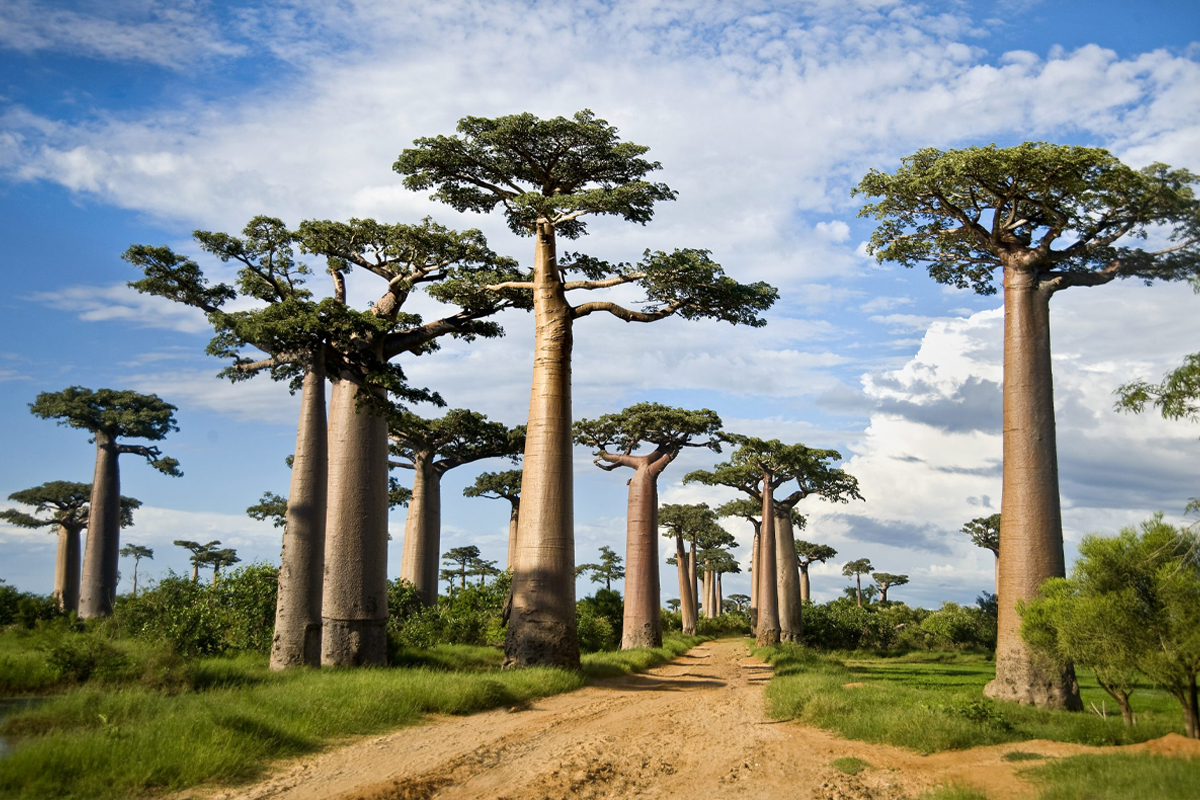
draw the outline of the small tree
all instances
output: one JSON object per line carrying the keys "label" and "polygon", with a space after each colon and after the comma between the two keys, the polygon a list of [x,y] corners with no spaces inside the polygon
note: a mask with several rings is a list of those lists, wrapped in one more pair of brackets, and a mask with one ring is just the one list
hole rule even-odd
{"label": "small tree", "polygon": [[1001,514],[997,513],[989,516],[976,518],[964,524],[961,531],[969,536],[973,544],[981,548],[991,551],[994,556],[995,583],[998,591],[1000,580],[1000,534]]}
{"label": "small tree", "polygon": [[[698,621],[698,600],[696,586],[695,560],[697,543],[701,537],[715,529],[723,531],[717,523],[713,510],[706,503],[694,504],[665,504],[660,507],[658,517],[660,527],[666,531],[663,535],[674,539],[676,546],[675,557],[667,563],[672,563],[677,567],[681,599],[681,622],[684,635],[695,635]],[[691,559],[685,548],[685,539],[691,541]]]}
{"label": "small tree", "polygon": [[498,473],[490,472],[481,473],[473,485],[464,488],[463,493],[465,497],[482,497],[507,500],[510,504],[510,515],[508,544],[506,554],[506,569],[512,569],[512,558],[515,551],[519,514],[522,470],[510,470]]}
{"label": "small tree", "polygon": [[[635,470],[629,481],[626,556],[629,572],[626,582],[621,648],[659,647],[663,644],[659,611],[660,581],[658,566],[658,477],[685,447],[706,447],[720,453],[717,435],[721,425],[721,419],[709,409],[687,410],[647,402],[635,404],[617,413],[574,423],[575,441],[592,449],[597,467],[609,471],[623,467]],[[653,447],[648,453],[635,454],[645,446]]]}
{"label": "small tree", "polygon": [[213,568],[212,581],[212,585],[215,587],[218,581],[221,569],[232,566],[242,560],[236,554],[236,550],[229,548],[215,549],[204,556],[204,563]]}
{"label": "small tree", "polygon": [[626,572],[622,564],[622,558],[610,547],[603,545],[599,548],[601,562],[578,565],[576,569],[578,575],[589,571],[591,581],[595,583],[604,582],[606,590],[612,590],[611,581],[625,578]]}
{"label": "small tree", "polygon": [[438,558],[441,528],[441,481],[444,474],[454,468],[486,458],[507,457],[515,461],[524,444],[524,426],[508,428],[502,424],[488,421],[485,415],[464,409],[455,409],[438,419],[426,419],[406,411],[394,413],[389,421],[390,466],[413,470],[413,483],[408,506],[400,577],[412,583],[428,606],[436,603]]}
{"label": "small tree", "polygon": [[727,601],[732,603],[735,609],[740,612],[744,612],[749,608],[750,598],[748,595],[738,593],[729,595]]}
{"label": "small tree", "polygon": [[873,568],[869,559],[863,558],[847,562],[843,567],[842,572],[844,576],[856,578],[856,583],[855,592],[856,602],[859,607],[863,605],[862,601],[863,593],[861,582],[861,575],[867,573],[871,572]]}
{"label": "small tree", "polygon": [[829,545],[817,544],[803,540],[796,539],[795,544],[801,579],[801,602],[811,602],[811,595],[809,573],[810,564],[817,562],[824,563],[837,556],[837,550]]}
{"label": "small tree", "polygon": [[153,549],[144,546],[133,544],[128,544],[120,550],[120,556],[131,557],[134,559],[134,567],[132,581],[132,597],[137,598],[138,570],[139,563],[142,558],[153,559]]}
{"label": "small tree", "polygon": [[878,586],[882,603],[888,603],[888,591],[890,587],[904,585],[908,583],[909,579],[908,575],[900,574],[894,574],[882,572],[873,572],[872,577]]}
{"label": "small tree", "polygon": [[198,580],[199,570],[202,565],[208,565],[210,557],[220,543],[219,539],[202,544],[192,540],[174,540],[173,544],[188,550],[193,554],[188,558],[192,566],[191,581],[195,584]]}
{"label": "small tree", "polygon": [[175,407],[155,395],[107,389],[94,390],[73,386],[59,392],[39,394],[29,408],[35,416],[58,420],[59,424],[89,431],[97,448],[96,463],[89,506],[87,542],[83,560],[79,612],[83,618],[104,617],[112,613],[118,577],[121,501],[118,457],[126,453],[144,457],[151,466],[168,476],[181,476],[176,459],[162,456],[158,447],[123,443],[122,439],[162,440],[170,431],[178,430],[174,417]]}
{"label": "small tree", "polygon": [[[646,251],[639,265],[611,264],[580,254],[557,258],[556,237],[576,238],[586,233],[585,215],[609,215],[644,224],[652,217],[654,203],[675,198],[669,187],[643,180],[661,166],[641,157],[649,148],[619,141],[616,128],[584,109],[570,118],[542,120],[528,113],[491,119],[467,116],[458,123],[459,136],[422,137],[400,155],[394,166],[411,190],[435,189],[433,196],[460,211],[488,212],[500,207],[513,233],[535,237],[534,268],[524,280],[503,282],[493,289],[533,290],[536,350],[524,466],[525,511],[519,520],[518,557],[514,560],[513,607],[505,645],[508,663],[578,667],[579,650],[575,626],[573,493],[570,368],[574,321],[597,312],[607,312],[627,322],[653,322],[677,314],[687,319],[714,318],[737,324],[765,325],[757,313],[771,306],[778,293],[764,282],[744,286],[727,277],[706,250],[686,249],[671,253]],[[570,304],[567,292],[599,290],[636,282],[646,293],[647,306],[635,310],[607,300]]]}
{"label": "small tree", "polygon": [[[8,499],[23,505],[32,506],[34,515],[49,513],[50,517],[39,517],[14,509],[0,511],[0,518],[14,525],[27,528],[55,527],[58,535],[53,596],[57,598],[60,608],[65,612],[79,612],[81,556],[80,534],[87,526],[92,485],[65,481],[54,481],[10,494]],[[120,501],[120,527],[127,527],[133,524],[132,511],[141,505],[137,499],[121,496]]]}
{"label": "small tree", "polygon": [[268,491],[264,493],[258,503],[246,509],[247,516],[260,521],[271,521],[274,527],[279,528],[285,527],[287,523],[288,498],[283,497]]}
{"label": "small tree", "polygon": [[[1045,579],[1065,576],[1057,461],[1050,338],[1050,298],[1070,287],[1103,285],[1124,277],[1174,279],[1195,276],[1200,268],[1200,206],[1191,190],[1197,176],[1156,163],[1136,171],[1101,149],[1028,142],[1012,148],[976,147],[943,152],[929,147],[905,158],[893,174],[872,170],[853,191],[878,200],[864,206],[859,214],[880,220],[868,247],[878,260],[925,266],[936,281],[986,294],[995,294],[994,272],[1001,270],[1005,306],[1002,523],[998,594],[1000,599],[995,680],[984,690],[989,696],[1049,707],[1081,708],[1077,685],[1068,664],[1051,677],[1028,657],[1021,637],[1016,602],[1033,598]],[[1166,228],[1171,241],[1167,247],[1152,251],[1131,246],[1153,228]]]}
{"label": "small tree", "polygon": [[466,579],[471,569],[480,559],[481,552],[477,546],[470,545],[450,549],[442,555],[442,563],[460,580],[460,588],[466,588]]}
{"label": "small tree", "polygon": [[503,570],[497,569],[497,560],[488,560],[480,558],[476,558],[471,564],[468,573],[471,577],[479,577],[478,585],[483,588],[486,577],[494,577],[503,574]]}

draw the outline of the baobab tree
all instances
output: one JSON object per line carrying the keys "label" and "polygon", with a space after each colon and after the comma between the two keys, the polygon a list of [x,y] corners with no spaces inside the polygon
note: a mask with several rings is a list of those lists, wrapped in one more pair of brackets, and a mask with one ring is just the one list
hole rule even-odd
{"label": "baobab tree", "polygon": [[1000,542],[1001,514],[997,513],[986,517],[975,518],[964,524],[961,531],[969,536],[973,544],[981,548],[991,551],[994,556],[994,578],[997,591],[1000,584]]}
{"label": "baobab tree", "polygon": [[122,548],[119,553],[121,556],[134,558],[134,566],[132,580],[132,595],[135,599],[137,595],[138,575],[138,569],[140,560],[144,558],[152,560],[154,555],[153,549],[148,547],[131,543]]}
{"label": "baobab tree", "polygon": [[[802,499],[815,494],[830,502],[848,503],[852,499],[861,499],[856,479],[831,463],[842,458],[837,451],[813,449],[802,444],[786,445],[779,441],[729,434],[725,438],[738,446],[727,463],[717,465],[712,471],[696,471],[686,476],[684,481],[729,486],[745,493],[762,506],[758,566],[754,575],[758,613],[755,632],[760,647],[784,641],[799,641],[803,631],[801,596],[793,524],[793,510]],[[795,480],[798,488],[778,501],[774,497],[775,490]]]}
{"label": "baobab tree", "polygon": [[[625,598],[621,649],[662,646],[662,634],[659,610],[660,586],[658,546],[658,477],[685,447],[706,447],[720,453],[717,435],[722,424],[718,414],[707,409],[687,410],[645,401],[594,420],[579,420],[574,425],[575,442],[593,450],[595,464],[608,472],[623,467],[634,469],[628,488]],[[644,447],[651,447],[648,453],[636,453]]]}
{"label": "baobab tree", "polygon": [[[723,613],[724,608],[722,584],[722,575],[730,573],[740,573],[741,569],[736,559],[728,550],[720,547],[715,547],[701,552],[700,560],[705,566],[706,583],[707,589],[705,607],[705,616],[712,619]],[[728,536],[732,546],[737,546],[736,542],[732,542],[732,536]]]}
{"label": "baobab tree", "polygon": [[[54,481],[10,494],[8,500],[33,507],[33,514],[14,509],[0,510],[0,519],[21,527],[29,528],[54,527],[58,536],[53,595],[64,612],[79,612],[81,560],[81,531],[87,527],[92,484],[63,481]],[[119,525],[123,528],[133,524],[133,511],[142,504],[134,498],[120,496]],[[47,513],[48,517],[33,516]]]}
{"label": "baobab tree", "polygon": [[[687,319],[716,318],[736,324],[765,325],[757,313],[771,306],[778,293],[767,284],[739,285],[703,250],[647,251],[638,265],[612,264],[580,254],[557,257],[557,236],[575,239],[585,234],[587,215],[611,215],[642,224],[651,219],[655,203],[675,198],[668,186],[643,180],[661,165],[641,157],[649,148],[619,141],[617,129],[585,109],[570,118],[541,120],[529,113],[495,118],[465,117],[458,123],[459,136],[424,137],[402,152],[394,166],[411,190],[435,189],[433,196],[460,211],[489,212],[500,206],[513,233],[535,238],[534,268],[523,280],[500,283],[492,288],[534,292],[535,354],[523,482],[523,510],[519,522],[513,586],[513,609],[506,637],[506,662],[578,667],[579,653],[575,626],[573,496],[570,369],[574,321],[597,312],[607,312],[624,321],[650,323],[676,314]],[[600,290],[634,282],[645,292],[646,306],[635,310],[607,300],[570,304],[567,292]]]}
{"label": "baobab tree", "polygon": [[[753,577],[757,572],[761,531],[761,502],[750,498],[738,498],[727,502],[716,509],[717,517],[738,517],[750,522],[754,532],[751,551],[751,593],[748,599],[748,611],[752,632],[755,628],[757,617],[757,582]],[[792,508],[790,521],[794,530],[802,530],[806,524],[806,518]],[[802,574],[801,591],[801,599],[805,597],[804,592],[806,576]]]}
{"label": "baobab tree", "polygon": [[390,445],[390,466],[412,470],[413,480],[407,514],[400,577],[412,583],[426,605],[435,605],[437,596],[437,577],[441,527],[441,479],[449,470],[486,458],[507,457],[515,461],[524,445],[524,427],[510,429],[500,423],[488,421],[485,415],[464,409],[453,409],[440,418],[426,419],[406,410],[392,413],[388,422]]}
{"label": "baobab tree", "polygon": [[[1083,708],[1071,666],[1034,662],[1021,637],[1017,602],[1033,599],[1044,580],[1065,575],[1056,445],[1048,303],[1056,292],[1075,286],[1099,286],[1124,277],[1175,279],[1198,274],[1200,204],[1192,193],[1197,176],[1159,163],[1134,171],[1103,149],[1026,142],[1012,148],[978,147],[945,152],[928,147],[906,158],[893,174],[872,170],[853,191],[878,200],[864,206],[860,214],[881,220],[867,248],[880,260],[927,267],[933,279],[984,294],[995,294],[994,272],[999,269],[1004,290],[1003,471],[996,678],[984,691],[989,696],[1048,707]],[[1169,246],[1153,251],[1131,246],[1151,229],[1168,229]]]}
{"label": "baobab tree", "polygon": [[872,571],[873,567],[869,559],[863,558],[850,561],[843,565],[842,574],[848,577],[854,577],[856,581],[855,592],[856,603],[858,607],[862,607],[862,602],[863,592],[861,582],[861,575]]}
{"label": "baobab tree", "polygon": [[506,568],[511,570],[519,517],[522,470],[511,470],[502,472],[486,472],[479,475],[473,485],[464,488],[463,493],[465,497],[482,497],[507,500],[510,504],[510,513],[508,543],[506,554]]}
{"label": "baobab tree", "polygon": [[720,529],[713,511],[706,503],[695,504],[665,504],[660,507],[658,517],[659,527],[665,530],[664,536],[673,538],[676,546],[673,563],[677,567],[679,580],[681,609],[681,622],[684,635],[695,635],[698,618],[698,601],[695,574],[689,567],[689,559],[684,540],[691,540],[693,555],[699,538],[714,528]]}
{"label": "baobab tree", "polygon": [[[455,232],[426,219],[417,226],[353,219],[348,222],[305,221],[296,232],[303,251],[324,256],[334,274],[337,302],[345,303],[345,273],[358,268],[385,280],[387,288],[366,313],[372,324],[355,327],[341,352],[349,355],[329,377],[333,380],[329,429],[329,459],[324,591],[322,601],[322,665],[381,665],[386,662],[388,465],[388,417],[397,402],[441,399],[409,388],[393,359],[405,353],[418,354],[431,351],[440,336],[452,335],[467,339],[502,336],[500,325],[484,319],[505,309],[529,306],[528,292],[487,288],[520,276],[513,261],[495,255],[479,231]],[[401,308],[421,288],[437,301],[459,307],[455,313],[426,323]]]}
{"label": "baobab tree", "polygon": [[88,535],[83,560],[79,608],[80,618],[108,617],[112,612],[118,577],[121,517],[119,455],[130,454],[142,456],[153,467],[167,476],[181,477],[178,461],[163,455],[157,446],[135,445],[120,441],[126,439],[162,440],[171,431],[178,430],[174,416],[176,408],[156,395],[108,389],[92,390],[74,385],[59,392],[39,394],[30,408],[34,416],[57,419],[59,424],[89,431],[97,451],[87,525]]}
{"label": "baobab tree", "polygon": [[825,563],[837,555],[837,550],[831,546],[809,542],[805,540],[796,539],[795,543],[801,578],[800,589],[802,602],[811,602],[811,592],[809,574],[809,568],[812,563],[818,562]]}
{"label": "baobab tree", "polygon": [[881,572],[872,572],[872,577],[879,589],[882,604],[888,602],[888,591],[890,587],[904,585],[909,582],[909,576],[902,574],[896,574]]}
{"label": "baobab tree", "polygon": [[242,560],[236,554],[236,550],[232,548],[220,548],[212,551],[205,556],[205,563],[213,569],[211,585],[216,586],[220,575],[220,570],[240,562]]}
{"label": "baobab tree", "polygon": [[729,595],[727,599],[728,602],[732,603],[735,609],[740,612],[748,610],[750,601],[750,597],[744,594],[737,593]]}
{"label": "baobab tree", "polygon": [[220,540],[214,540],[202,544],[196,541],[179,539],[172,541],[174,545],[188,550],[193,554],[188,558],[192,566],[191,580],[194,584],[198,581],[200,567],[209,564],[209,559],[220,544]]}
{"label": "baobab tree", "polygon": [[473,564],[480,559],[481,551],[477,546],[470,545],[453,548],[442,554],[442,562],[448,571],[459,578],[461,588],[466,588],[466,579]]}
{"label": "baobab tree", "polygon": [[[603,544],[599,549],[600,555],[599,563],[587,563],[576,566],[577,574],[590,573],[590,580],[594,583],[604,582],[606,590],[612,591],[611,584],[613,580],[619,580],[626,577],[626,569],[622,565],[622,557],[611,548]],[[629,589],[627,580],[626,587],[626,605],[628,605],[628,599]],[[623,649],[628,649],[623,645]]]}
{"label": "baobab tree", "polygon": [[496,567],[497,561],[480,558],[476,558],[471,564],[468,573],[470,576],[479,578],[478,587],[484,587],[486,577],[496,577],[504,572]]}

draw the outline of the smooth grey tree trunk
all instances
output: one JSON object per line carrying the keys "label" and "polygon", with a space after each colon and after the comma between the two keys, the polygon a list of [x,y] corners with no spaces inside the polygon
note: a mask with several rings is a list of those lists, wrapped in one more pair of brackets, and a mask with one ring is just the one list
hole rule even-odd
{"label": "smooth grey tree trunk", "polygon": [[440,554],[440,486],[441,474],[434,464],[432,453],[417,453],[414,459],[412,492],[407,511],[401,566],[401,578],[412,583],[426,606],[433,606],[437,603]]}
{"label": "smooth grey tree trunk", "polygon": [[763,511],[761,517],[759,557],[759,574],[755,577],[758,587],[759,610],[756,631],[756,645],[761,647],[777,645],[780,640],[780,625],[778,609],[778,596],[776,558],[776,538],[774,504],[771,489],[771,474],[763,474]]}
{"label": "smooth grey tree trunk", "polygon": [[794,534],[791,517],[792,507],[776,502],[775,507],[776,557],[778,604],[780,628],[780,640],[784,642],[799,642],[802,638],[803,629],[801,600],[798,571],[798,560],[795,547]]}
{"label": "smooth grey tree trunk", "polygon": [[97,618],[111,615],[115,598],[119,563],[120,483],[118,458],[120,454],[117,442],[102,432],[94,432],[97,452],[89,510],[87,543],[83,561],[78,615],[82,618]]}
{"label": "smooth grey tree trunk", "polygon": [[1003,417],[1003,474],[998,588],[999,612],[995,679],[984,688],[989,697],[1046,707],[1079,710],[1083,709],[1072,666],[1059,668],[1034,657],[1022,639],[1017,602],[1034,598],[1045,579],[1065,576],[1057,461],[1049,317],[1050,291],[1040,287],[1035,272],[1006,268],[1004,276],[1005,295]]}
{"label": "smooth grey tree trunk", "polygon": [[652,464],[643,464],[637,468],[629,482],[627,520],[627,539],[625,585],[625,595],[621,649],[662,646],[661,616],[659,610],[661,592],[658,564],[658,505],[657,478],[660,471]]}
{"label": "smooth grey tree trunk", "polygon": [[682,535],[676,533],[676,555],[680,597],[680,608],[682,632],[686,635],[696,635],[698,610],[696,597],[693,593],[695,585],[691,578],[688,566],[688,560]]}
{"label": "smooth grey tree trunk", "polygon": [[80,527],[75,525],[60,525],[58,527],[58,537],[56,557],[54,596],[58,599],[60,608],[65,612],[79,612],[81,555]]}
{"label": "smooth grey tree trunk", "polygon": [[318,353],[304,377],[282,546],[275,628],[270,659],[270,668],[275,671],[298,666],[319,666],[321,662],[322,598],[324,586],[325,531],[327,508],[328,457],[328,433],[325,390],[324,358]]}

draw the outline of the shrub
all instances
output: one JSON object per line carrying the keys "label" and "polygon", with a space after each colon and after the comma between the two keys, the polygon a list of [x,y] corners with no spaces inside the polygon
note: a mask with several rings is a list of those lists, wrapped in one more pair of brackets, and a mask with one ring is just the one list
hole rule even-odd
{"label": "shrub", "polygon": [[511,584],[511,575],[503,572],[492,584],[482,586],[471,585],[455,590],[448,596],[439,596],[437,606],[426,607],[411,582],[398,579],[390,583],[388,591],[389,617],[387,625],[392,648],[429,648],[445,644],[474,645],[497,645],[503,643],[504,631],[502,616]]}
{"label": "shrub", "polygon": [[52,596],[21,592],[0,578],[0,628],[12,625],[28,630],[34,628],[38,622],[50,620],[64,616],[59,608],[57,600]]}

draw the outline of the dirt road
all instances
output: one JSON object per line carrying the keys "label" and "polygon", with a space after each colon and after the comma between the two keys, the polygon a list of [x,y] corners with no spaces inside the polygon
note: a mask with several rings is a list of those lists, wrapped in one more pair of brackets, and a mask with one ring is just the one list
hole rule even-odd
{"label": "dirt road", "polygon": [[[569,694],[538,700],[528,708],[499,710],[465,717],[438,718],[425,725],[358,742],[281,767],[274,777],[255,785],[200,795],[217,800],[551,800],[562,798],[641,798],[701,800],[707,797],[844,800],[901,800],[948,780],[975,785],[994,797],[1017,798],[1033,795],[1033,788],[1014,774],[1020,765],[1001,760],[1003,753],[1017,749],[1057,756],[1100,749],[1038,740],[924,757],[895,747],[848,741],[814,728],[767,719],[763,689],[770,677],[770,666],[750,657],[742,641],[704,643],[677,660],[642,675],[605,682]],[[872,765],[854,777],[829,766],[834,759],[850,755]]]}

